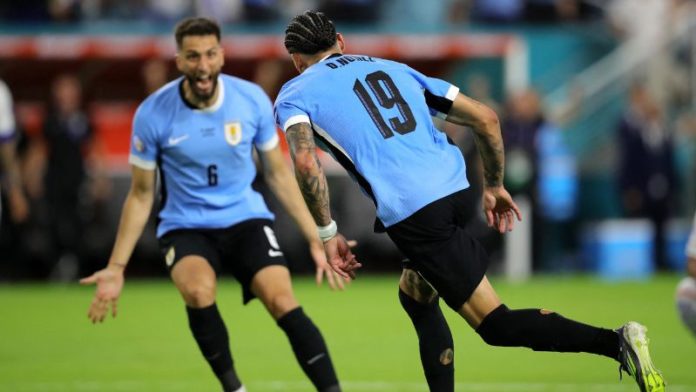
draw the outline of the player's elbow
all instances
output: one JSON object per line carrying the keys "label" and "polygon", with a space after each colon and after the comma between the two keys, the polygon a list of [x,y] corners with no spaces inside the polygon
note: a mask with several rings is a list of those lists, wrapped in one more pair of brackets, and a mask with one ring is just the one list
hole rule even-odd
{"label": "player's elbow", "polygon": [[495,112],[491,109],[485,106],[480,112],[478,118],[478,122],[480,127],[484,129],[495,129],[499,128],[500,124],[499,118]]}

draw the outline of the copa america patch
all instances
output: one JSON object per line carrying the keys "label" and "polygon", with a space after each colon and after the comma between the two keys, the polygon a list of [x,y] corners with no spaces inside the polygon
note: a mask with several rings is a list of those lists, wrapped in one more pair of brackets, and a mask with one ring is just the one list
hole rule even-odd
{"label": "copa america patch", "polygon": [[144,152],[146,148],[145,145],[141,139],[136,135],[134,135],[133,138],[133,145],[136,151],[140,152],[140,153]]}

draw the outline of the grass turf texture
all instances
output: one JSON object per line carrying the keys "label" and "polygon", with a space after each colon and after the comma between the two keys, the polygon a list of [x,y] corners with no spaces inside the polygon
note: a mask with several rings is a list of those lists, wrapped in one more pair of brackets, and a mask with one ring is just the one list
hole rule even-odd
{"label": "grass turf texture", "polygon": [[[183,303],[169,281],[127,281],[120,303],[118,317],[99,325],[90,325],[85,314],[94,289],[70,285],[25,284],[0,286],[0,391],[16,392],[37,391],[219,391],[217,383],[198,351],[188,329]],[[362,276],[345,292],[330,292],[327,287],[317,288],[310,278],[300,277],[294,281],[297,296],[308,314],[320,327],[328,344],[345,391],[427,391],[420,367],[415,333],[397,301],[397,276]],[[541,277],[524,284],[510,284],[496,278],[492,281],[504,302],[513,308],[540,307],[555,310],[567,317],[598,325],[614,328],[629,320],[636,320],[648,326],[653,360],[665,374],[670,392],[696,391],[696,341],[679,322],[674,303],[674,292],[679,276],[659,276],[651,281],[612,284],[585,277]],[[457,390],[478,391],[636,391],[635,383],[626,375],[621,383],[618,378],[618,365],[609,359],[587,354],[536,353],[527,349],[490,347],[484,344],[459,316],[443,306],[454,335]],[[228,325],[236,366],[250,392],[277,391],[310,391],[311,387],[295,360],[285,336],[257,300],[246,307],[241,306],[240,287],[233,280],[223,279],[219,285],[218,304]]]}

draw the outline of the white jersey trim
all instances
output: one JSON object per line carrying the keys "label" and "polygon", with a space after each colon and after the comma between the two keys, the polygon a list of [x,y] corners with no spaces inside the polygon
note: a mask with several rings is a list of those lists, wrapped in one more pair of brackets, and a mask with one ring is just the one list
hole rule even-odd
{"label": "white jersey trim", "polygon": [[285,125],[284,123],[283,128],[284,132],[287,132],[288,128],[294,125],[301,123],[306,123],[311,124],[311,122],[308,116],[303,114],[299,115],[295,115],[286,120]]}
{"label": "white jersey trim", "polygon": [[149,161],[137,156],[133,154],[130,154],[129,159],[129,163],[135,166],[145,170],[154,170],[157,166],[156,162],[154,161]]}
{"label": "white jersey trim", "polygon": [[13,106],[12,97],[9,89],[5,83],[0,80],[0,139],[7,139],[14,134],[15,126],[15,120],[13,110]]}
{"label": "white jersey trim", "polygon": [[278,133],[274,134],[272,138],[265,142],[264,143],[256,144],[256,148],[259,150],[264,151],[268,151],[274,149],[279,143],[279,138],[277,134]]}
{"label": "white jersey trim", "polygon": [[445,97],[446,98],[451,101],[454,101],[458,94],[460,90],[457,86],[451,85],[446,94]]}

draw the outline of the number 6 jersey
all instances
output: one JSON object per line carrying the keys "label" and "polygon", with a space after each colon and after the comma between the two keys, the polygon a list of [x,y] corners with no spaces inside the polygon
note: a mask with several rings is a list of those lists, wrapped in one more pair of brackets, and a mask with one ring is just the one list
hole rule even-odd
{"label": "number 6 jersey", "polygon": [[331,154],[353,177],[376,204],[378,218],[385,227],[398,223],[429,203],[468,187],[464,160],[459,148],[449,142],[446,135],[434,127],[432,115],[446,116],[459,89],[443,80],[428,77],[401,63],[365,56],[334,54],[315,64],[284,85],[275,103],[276,122],[285,132],[290,126],[300,123],[310,123],[318,146]]}
{"label": "number 6 jersey", "polygon": [[198,109],[189,106],[183,98],[183,78],[172,81],[147,98],[139,107],[134,118],[129,163],[145,170],[159,169],[162,196],[157,233],[158,238],[172,229],[191,228],[225,228],[245,220],[257,218],[274,219],[261,196],[250,186],[257,172],[251,149],[269,150],[277,146],[278,140],[270,100],[259,86],[232,76],[220,75],[217,82],[219,93],[217,101],[210,108]]}

